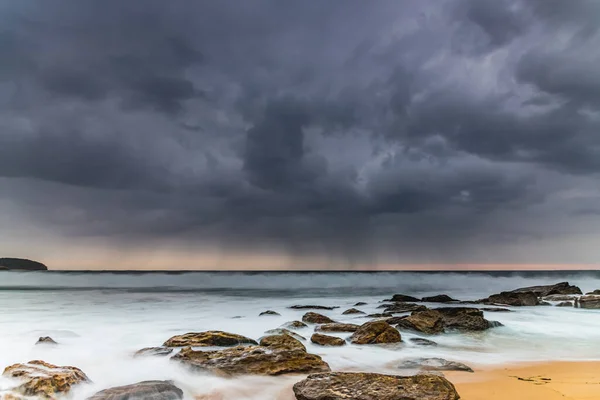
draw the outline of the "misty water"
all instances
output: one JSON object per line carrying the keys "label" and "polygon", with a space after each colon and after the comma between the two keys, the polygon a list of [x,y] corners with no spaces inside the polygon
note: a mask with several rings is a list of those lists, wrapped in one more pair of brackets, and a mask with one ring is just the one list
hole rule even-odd
{"label": "misty water", "polygon": [[[362,315],[341,315],[359,301],[369,303],[358,308],[367,313],[380,312],[377,308],[382,300],[398,293],[419,297],[444,293],[462,300],[475,300],[503,290],[567,281],[578,286],[585,292],[600,288],[600,274],[594,272],[476,273],[421,273],[399,272],[365,273],[231,273],[202,272],[184,273],[114,273],[0,272],[0,368],[16,363],[39,359],[55,364],[80,367],[94,383],[77,386],[67,397],[71,399],[83,399],[102,389],[152,379],[170,379],[185,391],[187,400],[204,394],[217,395],[216,399],[290,399],[291,385],[302,378],[296,376],[223,378],[187,370],[167,357],[132,358],[132,354],[141,348],[160,345],[172,335],[209,330],[223,330],[258,339],[267,331],[292,320],[300,320],[306,310],[290,310],[289,305],[312,304],[339,306],[336,310],[321,312],[338,321],[360,324],[369,320]],[[339,348],[320,347],[305,341],[308,351],[320,355],[335,370],[398,373],[396,367],[402,359],[417,357],[441,357],[474,365],[498,365],[520,361],[563,360],[599,360],[600,354],[600,311],[553,307],[521,307],[510,313],[486,313],[487,319],[501,322],[505,326],[474,334],[447,334],[435,336],[438,347],[419,347],[406,340],[418,335],[402,332],[404,343],[396,346],[361,346],[349,345]],[[39,336],[50,336],[59,342],[59,346],[35,346]],[[0,391],[15,386],[13,381],[0,377]],[[296,331],[308,339],[315,328],[309,327]],[[264,310],[276,310],[281,316],[258,316]],[[351,334],[338,334],[344,339]]]}

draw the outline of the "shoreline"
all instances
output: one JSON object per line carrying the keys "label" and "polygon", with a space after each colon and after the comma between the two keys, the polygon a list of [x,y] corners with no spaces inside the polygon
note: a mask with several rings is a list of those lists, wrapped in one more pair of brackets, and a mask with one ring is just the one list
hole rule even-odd
{"label": "shoreline", "polygon": [[512,399],[535,400],[588,400],[600,398],[600,376],[597,372],[600,367],[600,361],[553,361],[545,362],[508,364],[501,367],[487,366],[475,369],[475,373],[453,372],[445,372],[444,374],[455,386],[462,400],[499,400]]}

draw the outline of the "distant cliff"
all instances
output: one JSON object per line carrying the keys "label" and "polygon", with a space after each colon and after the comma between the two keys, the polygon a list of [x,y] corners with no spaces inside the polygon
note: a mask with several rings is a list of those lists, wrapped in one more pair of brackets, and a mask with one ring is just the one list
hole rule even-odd
{"label": "distant cliff", "polygon": [[39,262],[26,259],[12,258],[0,258],[0,270],[25,270],[32,271],[47,270],[48,268],[43,264]]}

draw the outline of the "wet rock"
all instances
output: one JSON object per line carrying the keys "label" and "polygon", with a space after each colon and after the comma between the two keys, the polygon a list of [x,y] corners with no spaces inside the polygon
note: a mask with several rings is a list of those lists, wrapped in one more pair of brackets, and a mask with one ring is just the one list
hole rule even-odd
{"label": "wet rock", "polygon": [[571,285],[567,282],[562,282],[552,285],[537,286],[527,287],[516,289],[509,293],[534,293],[538,297],[544,297],[552,295],[573,295],[582,294],[581,290],[578,286]]}
{"label": "wet rock", "polygon": [[571,301],[563,301],[565,302],[561,302],[555,305],[558,307],[574,307],[574,303]]}
{"label": "wet rock", "polygon": [[445,294],[441,294],[441,295],[432,296],[428,297],[425,297],[421,300],[424,302],[434,302],[441,303],[458,302],[459,300],[454,299],[449,296]]}
{"label": "wet rock", "polygon": [[498,321],[488,321],[489,327],[490,328],[500,327],[504,326],[503,324]]}
{"label": "wet rock", "polygon": [[335,321],[324,315],[312,312],[308,312],[302,317],[302,321],[306,323],[320,324],[335,323]]}
{"label": "wet rock", "polygon": [[359,310],[355,308],[350,308],[342,313],[343,315],[358,314],[365,314],[364,312]]}
{"label": "wet rock", "polygon": [[399,313],[403,313],[417,311],[423,311],[427,310],[427,306],[411,303],[397,303],[393,304],[384,306],[384,313],[395,314]]}
{"label": "wet rock", "polygon": [[146,400],[178,400],[183,399],[183,391],[169,381],[145,381],[134,384],[110,388],[99,392],[86,400],[131,400],[135,399]]}
{"label": "wet rock", "polygon": [[472,368],[462,363],[450,361],[440,358],[418,358],[416,359],[406,360],[402,362],[399,366],[400,369],[420,369],[426,371],[457,371],[474,372]]}
{"label": "wet rock", "polygon": [[546,296],[542,298],[542,300],[547,301],[573,301],[580,296],[574,295],[549,295],[551,296]]}
{"label": "wet rock", "polygon": [[458,400],[459,396],[453,384],[441,376],[429,375],[401,376],[386,375],[371,373],[332,372],[334,373],[314,374],[295,384],[293,390],[297,400]]}
{"label": "wet rock", "polygon": [[307,327],[308,325],[303,322],[299,321],[290,321],[281,326],[283,327],[281,328],[292,329],[299,329]]}
{"label": "wet rock", "polygon": [[405,329],[428,334],[435,334],[442,333],[444,329],[444,322],[441,313],[433,310],[425,310],[427,311],[415,312],[410,316],[401,318],[397,323],[398,329]]}
{"label": "wet rock", "polygon": [[367,305],[367,303],[365,302],[356,302],[358,303],[354,304],[354,307]]}
{"label": "wet rock", "polygon": [[391,313],[372,313],[374,314],[369,314],[364,317],[368,318],[384,318],[391,317],[394,315]]}
{"label": "wet rock", "polygon": [[582,308],[585,309],[599,309],[600,307],[600,296],[596,295],[585,295],[576,300],[576,307]]}
{"label": "wet rock", "polygon": [[330,323],[326,324],[320,325],[314,331],[329,332],[355,332],[359,329],[360,325],[353,324],[337,323]]}
{"label": "wet rock", "polygon": [[435,342],[431,340],[423,338],[410,338],[409,340],[413,343],[414,343],[421,346],[436,346],[439,345]]}
{"label": "wet rock", "polygon": [[151,356],[165,356],[170,354],[173,352],[173,348],[167,347],[147,347],[149,348],[144,348],[134,353],[134,357]]}
{"label": "wet rock", "polygon": [[512,312],[512,310],[506,308],[490,307],[484,307],[482,308],[479,309],[486,312]]}
{"label": "wet rock", "polygon": [[445,330],[476,331],[482,331],[491,328],[490,322],[484,318],[482,311],[476,308],[466,307],[447,307],[445,308],[441,308],[433,309],[442,315]]}
{"label": "wet rock", "polygon": [[421,301],[421,300],[415,297],[402,294],[394,294],[391,299],[385,300],[383,301],[396,302],[417,302]]}
{"label": "wet rock", "polygon": [[323,346],[343,346],[347,343],[342,339],[337,337],[315,333],[311,336],[311,342]]}
{"label": "wet rock", "polygon": [[265,334],[272,336],[273,335],[288,335],[298,340],[302,340],[302,341],[306,340],[306,338],[298,334],[297,333],[284,328],[275,328],[277,329],[273,329],[266,331],[265,330]]}
{"label": "wet rock", "polygon": [[58,366],[38,360],[34,360],[24,364],[15,364],[8,367],[3,371],[3,376],[18,379],[22,381],[20,385],[12,390],[26,396],[38,396],[44,399],[50,399],[54,400],[56,395],[68,393],[74,385],[90,381],[83,371],[78,368],[69,366]]}
{"label": "wet rock", "polygon": [[349,339],[352,344],[378,344],[397,343],[401,342],[401,336],[399,332],[385,321],[371,321],[373,322],[368,322],[360,326]]}
{"label": "wet rock", "polygon": [[258,344],[255,340],[239,335],[221,331],[205,331],[207,332],[190,333],[174,336],[167,340],[163,345],[167,347],[182,347],[186,346],[201,347],[215,346],[220,347],[236,346],[242,344]]}
{"label": "wet rock", "polygon": [[318,356],[299,349],[258,346],[238,347],[215,351],[194,351],[188,346],[170,359],[180,362],[194,370],[213,372],[219,375],[228,376],[245,374],[262,375],[278,375],[294,373],[306,374],[329,371],[329,365]]}
{"label": "wet rock", "polygon": [[535,306],[539,304],[538,296],[533,292],[501,292],[501,293],[492,295],[485,299],[480,302],[487,304],[497,304],[513,306]]}
{"label": "wet rock", "polygon": [[288,307],[291,309],[302,310],[307,309],[326,310],[333,310],[339,308],[338,306],[328,306],[310,305],[296,305]]}
{"label": "wet rock", "polygon": [[268,310],[263,312],[262,312],[258,315],[261,316],[280,316],[280,314],[272,310]]}
{"label": "wet rock", "polygon": [[287,334],[283,334],[281,335],[274,335],[263,337],[260,341],[260,346],[279,349],[300,350],[306,351],[305,346],[297,339]]}
{"label": "wet rock", "polygon": [[49,345],[57,345],[58,343],[48,336],[44,337],[40,337],[36,343],[36,345],[42,345],[40,344]]}

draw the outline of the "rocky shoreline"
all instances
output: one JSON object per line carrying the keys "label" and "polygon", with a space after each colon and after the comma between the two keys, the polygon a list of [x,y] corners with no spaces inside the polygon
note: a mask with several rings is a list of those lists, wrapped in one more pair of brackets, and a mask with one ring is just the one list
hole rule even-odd
{"label": "rocky shoreline", "polygon": [[[578,287],[563,282],[553,285],[528,287],[498,293],[476,301],[462,301],[443,294],[420,299],[399,293],[380,302],[381,314],[367,316],[360,308],[366,304],[358,303],[341,315],[352,315],[362,323],[342,323],[326,313],[338,308],[315,305],[289,307],[298,312],[298,319],[267,331],[263,337],[254,338],[223,331],[188,332],[164,339],[164,344],[138,350],[133,357],[166,357],[192,372],[226,377],[252,375],[274,376],[287,375],[300,375],[293,389],[296,399],[334,400],[341,399],[369,400],[380,399],[451,400],[460,399],[454,385],[443,376],[441,371],[474,372],[468,365],[440,358],[407,358],[402,356],[403,333],[417,333],[425,337],[410,338],[410,342],[420,346],[436,346],[435,336],[450,334],[468,334],[486,331],[501,326],[499,322],[487,318],[487,313],[504,312],[518,312],[518,307],[541,307],[546,306],[590,308],[600,308],[600,292],[594,291],[584,295]],[[2,375],[15,381],[15,386],[5,393],[0,393],[0,400],[25,399],[29,396],[42,399],[59,399],[70,392],[74,386],[89,384],[94,379],[75,366],[57,366],[38,359],[6,367]],[[318,347],[361,346],[368,352],[372,345],[399,353],[397,370],[414,372],[408,376],[359,372],[333,371],[326,358],[308,351],[306,345],[309,341]],[[152,381],[132,382],[128,385],[104,389],[91,396],[88,400],[124,400],[137,397],[158,400],[184,399],[184,390],[173,381]],[[41,337],[37,344],[59,348],[63,345],[48,337]],[[311,328],[314,332],[309,339],[297,334],[294,330]],[[267,310],[261,317],[278,314],[277,310]],[[342,339],[330,333],[346,335]]]}

